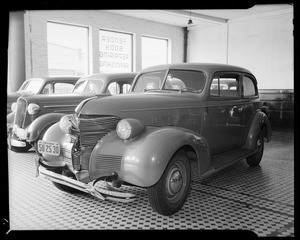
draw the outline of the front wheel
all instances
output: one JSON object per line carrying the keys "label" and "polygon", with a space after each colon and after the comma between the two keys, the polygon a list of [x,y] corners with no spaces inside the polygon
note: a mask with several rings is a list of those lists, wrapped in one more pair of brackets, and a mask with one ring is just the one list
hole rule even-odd
{"label": "front wheel", "polygon": [[261,129],[259,133],[258,133],[256,145],[256,152],[255,154],[250,156],[251,157],[246,158],[246,161],[249,166],[258,166],[260,163],[263,155],[264,147],[264,142],[263,129]]}
{"label": "front wheel", "polygon": [[190,183],[191,175],[191,167],[188,159],[184,151],[178,151],[172,158],[166,169],[158,182],[152,186],[148,188],[148,193],[149,201],[153,209],[160,214],[168,216],[173,214],[180,210],[185,202],[188,192]]}

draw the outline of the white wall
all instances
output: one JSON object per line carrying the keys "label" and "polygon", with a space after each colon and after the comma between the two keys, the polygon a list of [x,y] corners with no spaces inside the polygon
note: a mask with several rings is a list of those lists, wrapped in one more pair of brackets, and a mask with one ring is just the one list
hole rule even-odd
{"label": "white wall", "polygon": [[54,21],[61,22],[89,27],[91,44],[92,48],[91,55],[91,73],[99,73],[99,29],[105,29],[124,32],[133,34],[133,59],[134,71],[141,71],[141,37],[144,35],[169,39],[171,43],[171,63],[178,63],[183,61],[184,47],[184,33],[182,28],[175,26],[153,22],[126,16],[110,13],[100,10],[35,10],[31,11],[26,11],[24,18],[25,32],[25,47],[26,69],[26,78],[40,76],[48,75],[47,50],[47,30],[46,25],[47,21]]}
{"label": "white wall", "polygon": [[294,89],[294,84],[293,35],[293,11],[271,15],[261,16],[253,18],[246,18],[227,22],[229,23],[202,29],[190,28],[189,34],[188,51],[188,62],[208,62],[227,63],[244,67],[252,71],[258,80],[259,84],[259,89]]}

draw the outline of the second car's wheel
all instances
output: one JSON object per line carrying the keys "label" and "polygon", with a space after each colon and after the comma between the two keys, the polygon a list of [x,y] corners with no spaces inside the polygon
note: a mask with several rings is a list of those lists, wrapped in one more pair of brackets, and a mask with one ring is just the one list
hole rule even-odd
{"label": "second car's wheel", "polygon": [[255,154],[250,156],[251,157],[246,158],[246,161],[249,166],[258,166],[260,163],[263,155],[264,147],[264,141],[263,130],[262,128],[258,134],[256,142],[256,152]]}
{"label": "second car's wheel", "polygon": [[148,188],[148,193],[149,201],[153,209],[160,214],[168,216],[173,214],[180,210],[185,202],[188,192],[190,183],[191,175],[191,167],[188,159],[184,151],[178,151],[172,158],[159,181],[152,186]]}
{"label": "second car's wheel", "polygon": [[[71,193],[77,193],[82,192],[78,190],[62,184],[56,182],[52,182],[55,187],[64,192]],[[72,172],[64,170],[61,173],[62,175],[72,178],[72,179],[76,179],[75,175]]]}

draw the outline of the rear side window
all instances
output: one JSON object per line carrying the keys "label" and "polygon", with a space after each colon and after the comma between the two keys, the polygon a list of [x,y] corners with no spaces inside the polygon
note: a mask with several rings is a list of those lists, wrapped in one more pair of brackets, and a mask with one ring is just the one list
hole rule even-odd
{"label": "rear side window", "polygon": [[243,87],[244,97],[258,96],[257,95],[257,90],[253,81],[250,77],[246,76],[244,76],[243,79]]}
{"label": "rear side window", "polygon": [[55,83],[54,86],[54,94],[67,94],[71,93],[74,87],[74,84],[68,83]]}
{"label": "rear side window", "polygon": [[241,96],[240,92],[239,79],[239,75],[235,74],[221,74],[219,75],[214,77],[214,78],[210,87],[210,96],[215,97],[235,98],[239,98]]}

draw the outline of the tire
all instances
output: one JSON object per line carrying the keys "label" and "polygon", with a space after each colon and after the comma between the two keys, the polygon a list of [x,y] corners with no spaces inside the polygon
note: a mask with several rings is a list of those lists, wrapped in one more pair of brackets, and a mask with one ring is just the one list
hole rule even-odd
{"label": "tire", "polygon": [[32,148],[32,145],[27,142],[26,141],[26,146],[24,147],[20,147],[10,146],[12,147],[8,148],[14,152],[21,153],[25,153]]}
{"label": "tire", "polygon": [[163,215],[168,216],[173,214],[180,210],[185,202],[188,194],[190,184],[191,174],[191,167],[188,159],[184,151],[178,151],[172,158],[159,181],[152,186],[148,188],[148,196],[150,204],[155,211]]}
{"label": "tire", "polygon": [[264,147],[264,142],[263,129],[261,129],[257,137],[256,144],[256,152],[255,154],[250,156],[251,157],[246,158],[246,161],[249,166],[258,166],[260,163],[263,155]]}
{"label": "tire", "polygon": [[[52,182],[55,187],[61,191],[69,193],[79,193],[82,192],[78,190],[62,184],[60,184],[56,182]],[[69,177],[73,179],[76,179],[75,175],[72,172],[64,170],[59,174],[61,174],[65,176]]]}

